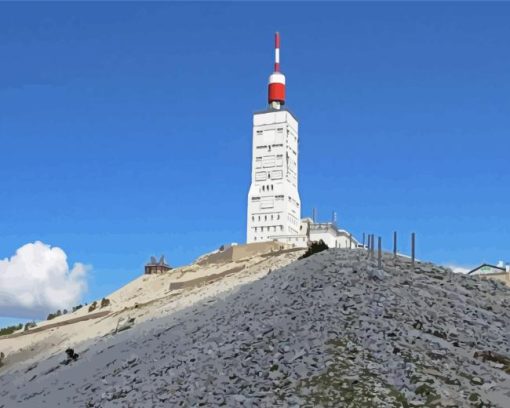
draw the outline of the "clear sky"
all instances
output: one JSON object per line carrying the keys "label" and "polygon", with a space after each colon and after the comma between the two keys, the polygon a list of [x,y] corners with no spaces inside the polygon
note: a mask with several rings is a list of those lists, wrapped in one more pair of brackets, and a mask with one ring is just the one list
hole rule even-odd
{"label": "clear sky", "polygon": [[[510,3],[372,3],[104,3],[0,4],[0,259],[11,258],[22,245],[39,240],[66,252],[70,266],[78,261],[90,266],[85,302],[101,297],[140,275],[150,255],[165,254],[171,265],[182,265],[224,243],[245,241],[246,201],[249,186],[252,112],[266,108],[266,82],[272,68],[274,31],[282,32],[281,67],[287,78],[287,105],[300,121],[300,192],[304,217],[316,206],[320,220],[328,221],[334,208],[340,225],[360,237],[364,231],[381,235],[387,247],[394,229],[406,242],[411,231],[417,231],[417,256],[437,263],[470,266],[486,261],[510,260],[510,141]],[[403,252],[410,246],[402,241]]]}

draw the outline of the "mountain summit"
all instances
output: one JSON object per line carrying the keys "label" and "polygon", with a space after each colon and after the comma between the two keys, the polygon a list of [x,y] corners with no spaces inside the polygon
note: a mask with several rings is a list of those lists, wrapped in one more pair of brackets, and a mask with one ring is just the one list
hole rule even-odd
{"label": "mountain summit", "polygon": [[229,406],[430,407],[506,407],[510,396],[510,290],[501,283],[458,274],[430,263],[416,263],[414,269],[408,259],[384,254],[381,270],[365,250],[331,249],[301,260],[295,260],[300,253],[285,253],[287,266],[262,272],[256,279],[166,314],[160,318],[143,322],[126,331],[77,344],[74,348],[80,358],[65,361],[63,352],[33,364],[13,367],[0,376],[0,406],[51,407],[66,406],[107,407]]}

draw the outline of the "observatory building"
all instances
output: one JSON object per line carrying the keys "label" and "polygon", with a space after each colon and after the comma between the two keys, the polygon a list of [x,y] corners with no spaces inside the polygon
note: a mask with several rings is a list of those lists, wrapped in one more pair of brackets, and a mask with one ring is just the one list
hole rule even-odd
{"label": "observatory building", "polygon": [[346,247],[359,244],[346,231],[337,229],[336,222],[317,224],[309,218],[301,220],[301,203],[298,188],[298,162],[299,124],[295,115],[285,108],[286,80],[284,75],[280,70],[280,35],[275,33],[275,51],[274,72],[269,76],[268,93],[268,106],[266,110],[253,114],[253,130],[251,183],[248,195],[247,228],[247,243],[270,241],[280,241],[304,248],[312,241],[322,239],[331,247]]}

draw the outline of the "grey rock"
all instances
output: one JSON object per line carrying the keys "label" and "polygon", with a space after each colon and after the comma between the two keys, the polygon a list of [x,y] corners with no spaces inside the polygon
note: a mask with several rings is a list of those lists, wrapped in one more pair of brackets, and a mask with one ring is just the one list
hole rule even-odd
{"label": "grey rock", "polygon": [[469,406],[469,395],[477,392],[488,405],[503,406],[501,397],[510,392],[505,358],[508,353],[510,318],[509,289],[503,286],[455,274],[434,265],[418,263],[413,271],[408,260],[384,255],[382,271],[366,260],[364,251],[332,249],[274,271],[259,281],[240,287],[223,299],[210,299],[179,312],[135,326],[127,321],[119,322],[119,328],[125,325],[129,330],[80,347],[88,350],[85,356],[68,365],[61,365],[56,357],[0,374],[0,406],[40,407],[73,406],[204,406],[314,406],[313,401],[320,394],[335,402],[332,406],[347,406],[344,386],[360,406],[391,407],[395,389],[407,399],[409,406],[426,406],[426,393],[434,393],[440,405]]}

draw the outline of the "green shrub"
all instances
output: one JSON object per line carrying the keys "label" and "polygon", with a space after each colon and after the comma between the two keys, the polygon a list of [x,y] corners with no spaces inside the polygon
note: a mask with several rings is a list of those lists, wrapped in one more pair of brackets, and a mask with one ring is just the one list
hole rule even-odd
{"label": "green shrub", "polygon": [[83,306],[84,305],[80,304],[76,306],[75,305],[72,309],[72,312],[74,312],[82,308]]}
{"label": "green shrub", "polygon": [[97,301],[95,301],[89,306],[88,311],[89,312],[90,312],[94,311],[97,307]]}
{"label": "green shrub", "polygon": [[24,331],[26,331],[30,329],[31,328],[36,327],[36,323],[33,321],[29,322],[27,322],[24,326]]}
{"label": "green shrub", "polygon": [[103,298],[101,301],[100,308],[106,307],[110,306],[110,302],[111,303],[109,299],[107,298]]}
{"label": "green shrub", "polygon": [[308,257],[312,255],[323,251],[329,249],[329,247],[325,244],[323,240],[321,240],[317,242],[312,242],[308,249],[299,259],[307,258]]}

